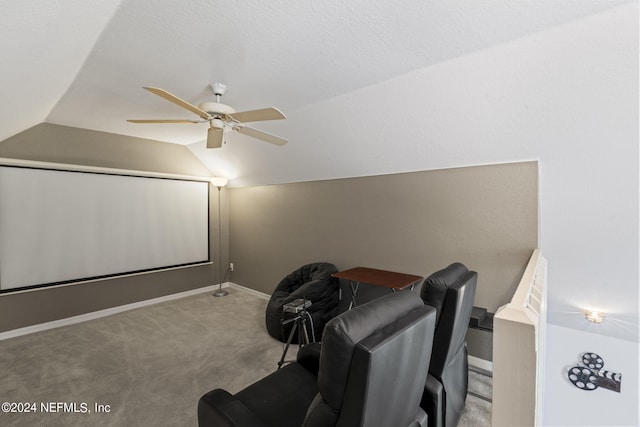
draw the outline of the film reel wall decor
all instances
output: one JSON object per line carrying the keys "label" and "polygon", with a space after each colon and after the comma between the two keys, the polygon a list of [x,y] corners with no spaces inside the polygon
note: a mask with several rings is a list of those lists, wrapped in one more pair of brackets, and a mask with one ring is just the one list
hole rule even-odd
{"label": "film reel wall decor", "polygon": [[603,369],[604,365],[604,360],[598,354],[591,352],[587,352],[582,354],[577,366],[569,368],[567,375],[570,382],[577,388],[588,391],[594,390],[600,387],[620,393],[621,389],[621,374],[609,371]]}

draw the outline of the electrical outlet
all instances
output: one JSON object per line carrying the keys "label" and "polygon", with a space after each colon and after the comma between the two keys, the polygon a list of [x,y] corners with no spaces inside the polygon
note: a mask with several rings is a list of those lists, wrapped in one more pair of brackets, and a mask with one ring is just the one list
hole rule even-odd
{"label": "electrical outlet", "polygon": [[232,273],[234,270],[234,263],[230,262],[229,265],[229,269]]}

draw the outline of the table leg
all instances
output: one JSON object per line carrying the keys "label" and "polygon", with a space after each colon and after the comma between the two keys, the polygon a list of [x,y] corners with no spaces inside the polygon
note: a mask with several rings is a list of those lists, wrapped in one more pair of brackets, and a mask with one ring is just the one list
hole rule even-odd
{"label": "table leg", "polygon": [[361,283],[357,282],[349,281],[351,293],[351,300],[350,304],[348,308],[349,310],[356,306],[357,305],[356,300],[356,295],[358,291],[359,285]]}

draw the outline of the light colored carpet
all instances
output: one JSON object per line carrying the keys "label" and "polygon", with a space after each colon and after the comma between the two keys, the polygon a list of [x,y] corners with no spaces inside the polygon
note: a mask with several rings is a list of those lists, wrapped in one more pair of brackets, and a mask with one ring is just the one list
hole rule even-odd
{"label": "light colored carpet", "polygon": [[[6,340],[0,342],[0,402],[35,403],[36,413],[0,413],[0,426],[197,426],[197,401],[202,394],[214,388],[223,388],[234,393],[274,371],[282,351],[282,344],[269,336],[264,325],[264,316],[267,300],[238,288],[229,288],[229,297],[215,298],[208,294],[202,294],[113,315],[108,317]],[[490,403],[469,395],[466,409],[460,427],[490,425]],[[108,405],[109,412],[96,412],[95,404]],[[43,413],[43,405],[58,412]],[[295,347],[289,354],[295,354]]]}
{"label": "light colored carpet", "polygon": [[[457,427],[466,427],[491,426],[491,403],[485,399],[491,399],[492,395],[492,378],[486,375],[469,370],[469,393],[467,396],[465,409]],[[476,394],[484,397],[484,399],[476,396]]]}

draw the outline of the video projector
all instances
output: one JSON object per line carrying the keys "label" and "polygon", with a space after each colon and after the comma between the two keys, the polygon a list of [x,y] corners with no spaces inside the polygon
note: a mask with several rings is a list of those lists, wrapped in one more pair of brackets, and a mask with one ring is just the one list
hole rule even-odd
{"label": "video projector", "polygon": [[283,306],[283,312],[287,312],[296,314],[301,312],[305,310],[312,305],[311,301],[306,299],[298,298],[284,305]]}

